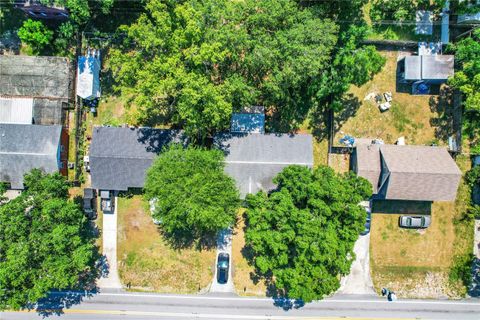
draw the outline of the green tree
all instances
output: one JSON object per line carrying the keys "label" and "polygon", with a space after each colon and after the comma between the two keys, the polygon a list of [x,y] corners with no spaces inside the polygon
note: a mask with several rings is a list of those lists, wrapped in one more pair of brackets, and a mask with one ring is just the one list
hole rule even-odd
{"label": "green tree", "polygon": [[330,167],[320,167],[314,170],[300,166],[288,166],[273,180],[279,187],[269,195],[263,192],[247,196],[246,227],[245,238],[247,247],[252,253],[250,262],[255,268],[257,275],[266,280],[267,284],[274,286],[278,295],[284,296],[309,302],[316,299],[320,299],[339,288],[339,276],[348,273],[354,257],[353,246],[364,226],[366,218],[365,210],[359,206],[359,202],[371,196],[372,188],[368,181],[351,173],[343,175],[336,174]]}
{"label": "green tree", "polygon": [[331,20],[318,18],[309,10],[301,8],[294,0],[231,1],[223,0],[198,0],[184,1],[162,0],[147,0],[146,11],[133,25],[121,29],[128,35],[121,47],[112,51],[111,65],[121,90],[134,96],[136,105],[141,107],[139,123],[156,124],[160,118],[164,123],[182,126],[190,136],[200,140],[228,127],[231,112],[247,105],[263,105],[273,114],[278,126],[290,130],[299,126],[303,121],[310,107],[316,103],[314,90],[328,64],[330,53],[337,40],[337,27]]}
{"label": "green tree", "polygon": [[236,217],[236,212],[239,205],[239,194],[232,179],[224,173],[224,154],[218,150],[208,150],[192,147],[184,148],[180,145],[172,145],[161,153],[148,171],[145,184],[145,194],[147,199],[155,201],[155,210],[152,217],[161,222],[161,229],[174,246],[183,247],[190,246],[195,242],[200,245],[214,238],[218,231],[233,225]]}
{"label": "green tree", "polygon": [[81,25],[87,23],[89,19],[96,10],[100,11],[104,13],[108,13],[111,7],[113,6],[114,0],[100,0],[96,1],[80,0],[40,0],[43,4],[51,6],[55,5],[68,8],[71,21],[77,24]]}
{"label": "green tree", "polygon": [[66,180],[58,174],[45,174],[36,169],[25,176],[25,189],[20,196],[0,206],[0,309],[13,309],[17,310],[46,296],[49,290],[56,289],[78,288],[83,286],[96,275],[94,266],[98,256],[98,249],[95,244],[95,236],[87,219],[79,206],[68,198],[68,186]]}
{"label": "green tree", "polygon": [[471,37],[466,38],[451,46],[449,49],[455,53],[455,61],[459,69],[455,73],[453,77],[449,79],[448,84],[462,92],[464,96],[464,112],[463,119],[464,133],[470,138],[472,148],[471,153],[480,153],[480,29],[476,29],[473,33]]}
{"label": "green tree", "polygon": [[29,19],[24,22],[22,26],[18,31],[18,35],[21,41],[25,44],[31,47],[34,53],[37,54],[41,52],[46,46],[50,44],[53,38],[53,31],[49,30],[41,21],[36,21]]}

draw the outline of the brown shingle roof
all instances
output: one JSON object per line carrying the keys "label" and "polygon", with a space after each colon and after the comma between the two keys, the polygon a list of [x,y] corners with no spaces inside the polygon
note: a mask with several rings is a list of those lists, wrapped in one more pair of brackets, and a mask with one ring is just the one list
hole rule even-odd
{"label": "brown shingle roof", "polygon": [[377,193],[378,180],[380,176],[381,170],[380,162],[379,145],[374,145],[358,144],[356,148],[357,164],[357,174],[362,177],[368,180],[372,185],[373,189],[373,193]]}
{"label": "brown shingle roof", "polygon": [[[381,171],[380,160],[378,158],[378,166],[372,150],[379,150],[378,157],[382,156],[389,173],[388,181],[384,185],[381,190],[375,190],[374,184],[374,191],[382,195],[387,199],[433,201],[452,201],[455,199],[458,186],[461,176],[461,172],[458,168],[455,162],[448,153],[446,148],[425,146],[406,146],[390,145],[370,146],[370,150],[364,148],[368,147],[359,145],[357,148],[357,164],[358,168],[357,173],[361,176],[366,178],[370,181],[375,181],[374,173]],[[376,178],[377,184],[379,178]]]}

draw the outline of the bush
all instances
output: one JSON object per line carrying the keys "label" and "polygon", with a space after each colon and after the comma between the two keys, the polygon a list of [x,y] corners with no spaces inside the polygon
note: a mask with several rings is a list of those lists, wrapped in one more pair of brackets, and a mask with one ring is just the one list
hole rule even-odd
{"label": "bush", "polygon": [[18,31],[18,35],[24,45],[25,44],[32,48],[32,52],[35,54],[39,54],[48,44],[50,44],[53,38],[53,31],[49,30],[41,21],[34,21],[30,19],[24,22],[22,26]]}
{"label": "bush", "polygon": [[465,287],[469,287],[472,281],[472,268],[474,259],[474,255],[470,253],[466,255],[460,256],[456,256],[453,263],[449,273],[449,278],[450,282],[454,283],[460,281]]}

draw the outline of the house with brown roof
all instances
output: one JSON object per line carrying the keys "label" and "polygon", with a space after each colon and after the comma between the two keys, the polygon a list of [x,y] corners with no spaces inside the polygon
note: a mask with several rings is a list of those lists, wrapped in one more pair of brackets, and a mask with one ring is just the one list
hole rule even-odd
{"label": "house with brown roof", "polygon": [[357,144],[352,159],[352,169],[360,176],[368,180],[373,185],[374,199],[391,200],[436,201],[451,201],[455,200],[458,186],[461,178],[461,172],[448,152],[446,148],[429,146],[362,144]]}

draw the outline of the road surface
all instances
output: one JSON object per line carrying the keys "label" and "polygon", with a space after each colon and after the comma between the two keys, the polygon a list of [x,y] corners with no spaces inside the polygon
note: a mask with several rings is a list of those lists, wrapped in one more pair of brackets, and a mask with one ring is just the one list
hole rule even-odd
{"label": "road surface", "polygon": [[[285,303],[266,298],[243,298],[228,294],[218,295],[165,295],[141,293],[112,293],[100,293],[90,297],[72,293],[67,297],[63,294],[56,294],[39,306],[44,310],[58,309],[59,305],[64,304],[71,307],[63,310],[62,319],[228,319],[337,319],[341,317],[345,319],[368,319],[372,318],[389,319],[454,319],[458,320],[479,319],[480,311],[480,301],[476,299],[460,301],[416,300],[402,300],[394,302],[389,302],[384,299],[358,296],[339,296],[321,301],[307,304],[304,306]],[[44,315],[41,310],[30,312],[8,312],[0,313],[0,319],[41,319]],[[46,311],[46,315],[50,315],[50,319],[59,317]]]}

